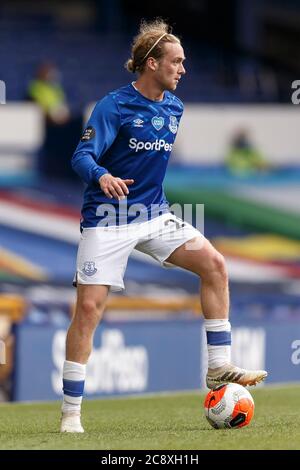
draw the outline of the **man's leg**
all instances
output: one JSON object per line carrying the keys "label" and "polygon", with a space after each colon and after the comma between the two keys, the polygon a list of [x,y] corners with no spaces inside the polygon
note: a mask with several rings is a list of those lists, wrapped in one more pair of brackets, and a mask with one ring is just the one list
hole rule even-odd
{"label": "man's leg", "polygon": [[207,386],[213,388],[221,383],[230,382],[234,382],[243,385],[253,385],[264,379],[268,374],[264,371],[249,371],[233,366],[230,362],[231,340],[231,329],[229,321],[229,298],[228,277],[224,257],[212,246],[208,240],[199,238],[198,249],[194,239],[177,248],[166,261],[180,267],[188,270],[197,274],[201,277],[201,289],[200,294],[201,302],[204,318],[204,323],[207,335],[208,351],[208,363]]}
{"label": "man's leg", "polygon": [[77,300],[75,313],[69,328],[66,341],[66,358],[63,369],[63,385],[64,395],[62,407],[62,413],[61,432],[84,432],[80,422],[80,414],[82,398],[84,386],[86,365],[92,349],[93,337],[96,328],[102,317],[108,293],[109,287],[100,285],[77,285]]}

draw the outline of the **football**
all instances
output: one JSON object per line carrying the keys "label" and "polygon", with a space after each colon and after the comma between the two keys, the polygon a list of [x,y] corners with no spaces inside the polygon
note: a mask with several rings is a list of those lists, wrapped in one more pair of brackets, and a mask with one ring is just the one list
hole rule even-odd
{"label": "football", "polygon": [[228,428],[240,428],[247,425],[251,422],[254,412],[254,402],[252,396],[243,386],[232,383],[223,384],[212,390],[210,390],[206,396],[204,404],[206,418],[211,425],[212,426],[217,429]]}

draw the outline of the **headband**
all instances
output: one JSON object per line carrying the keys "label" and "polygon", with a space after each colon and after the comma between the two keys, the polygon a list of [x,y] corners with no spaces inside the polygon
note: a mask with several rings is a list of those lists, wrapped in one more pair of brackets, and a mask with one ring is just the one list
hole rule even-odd
{"label": "headband", "polygon": [[143,63],[150,53],[156,46],[164,36],[165,36],[169,33],[164,33],[163,35],[159,37],[159,38],[153,45],[146,54],[142,60],[142,64]]}

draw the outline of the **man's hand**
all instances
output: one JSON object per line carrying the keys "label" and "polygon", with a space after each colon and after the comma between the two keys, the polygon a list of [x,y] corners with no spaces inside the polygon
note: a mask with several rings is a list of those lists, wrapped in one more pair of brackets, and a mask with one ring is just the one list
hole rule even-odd
{"label": "man's hand", "polygon": [[134,179],[126,179],[124,180],[118,177],[114,177],[110,174],[103,174],[99,179],[99,183],[102,190],[109,199],[114,198],[118,200],[124,199],[128,195],[129,191],[127,186],[134,184]]}

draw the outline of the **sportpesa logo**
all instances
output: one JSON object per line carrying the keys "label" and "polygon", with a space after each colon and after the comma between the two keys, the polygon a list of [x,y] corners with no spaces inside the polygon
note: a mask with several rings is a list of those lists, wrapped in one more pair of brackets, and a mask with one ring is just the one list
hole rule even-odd
{"label": "sportpesa logo", "polygon": [[137,152],[141,150],[155,150],[159,151],[163,149],[165,151],[171,152],[173,145],[168,143],[163,139],[157,139],[153,142],[146,141],[146,142],[142,141],[139,141],[135,138],[131,138],[129,141],[129,147]]}

